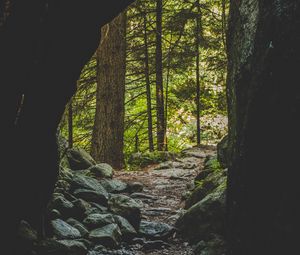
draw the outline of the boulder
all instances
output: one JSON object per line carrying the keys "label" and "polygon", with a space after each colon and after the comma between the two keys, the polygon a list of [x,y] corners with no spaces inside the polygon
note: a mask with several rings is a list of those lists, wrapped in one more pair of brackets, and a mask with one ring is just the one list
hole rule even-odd
{"label": "boulder", "polygon": [[96,229],[91,231],[89,235],[89,239],[94,243],[96,244],[100,244],[106,247],[117,247],[121,238],[121,232],[118,226],[118,225],[113,223],[105,226],[101,228]]}
{"label": "boulder", "polygon": [[107,205],[107,200],[108,196],[107,192],[103,190],[102,191],[96,190],[98,191],[93,190],[83,189],[78,189],[74,191],[74,195],[78,198],[82,199],[88,202],[91,202],[102,205]]}
{"label": "boulder", "polygon": [[140,224],[139,233],[140,235],[149,239],[156,240],[164,240],[168,238],[173,234],[175,230],[174,227],[171,226],[167,224],[158,222],[143,221],[142,220]]}
{"label": "boulder", "polygon": [[187,238],[192,242],[196,242],[202,240],[206,240],[210,235],[215,234],[223,234],[224,232],[225,213],[226,187],[226,179],[224,182],[211,193],[199,202],[194,205],[190,208],[180,217],[176,223],[176,227],[178,228],[180,233]]}
{"label": "boulder", "polygon": [[84,219],[83,223],[90,229],[94,229],[102,227],[109,224],[115,223],[115,222],[114,218],[112,214],[91,214],[87,216],[88,217]]}
{"label": "boulder", "polygon": [[71,218],[69,218],[66,222],[73,227],[77,229],[80,233],[82,237],[86,237],[89,233],[88,231],[82,223],[75,219]]}
{"label": "boulder", "polygon": [[104,200],[107,200],[109,196],[107,191],[105,189],[100,183],[99,181],[93,178],[79,174],[75,174],[72,180],[71,187],[72,190],[81,189],[96,191],[100,196],[100,194],[103,196]]}
{"label": "boulder", "polygon": [[136,230],[137,228],[138,230],[141,219],[141,206],[133,199],[127,196],[123,195],[111,195],[111,196],[108,203],[110,211],[127,219],[130,223]]}
{"label": "boulder", "polygon": [[102,164],[99,164],[92,166],[88,169],[91,174],[96,177],[105,178],[112,178],[113,176],[113,169],[110,165],[105,163],[100,163]]}
{"label": "boulder", "polygon": [[64,221],[60,219],[56,219],[56,220],[51,221],[51,223],[53,230],[54,235],[59,239],[76,239],[81,237],[80,231],[70,225]]}
{"label": "boulder", "polygon": [[117,215],[114,215],[115,222],[117,223],[121,231],[123,240],[127,241],[131,240],[138,235],[137,234],[137,233],[133,226],[127,220],[121,216]]}
{"label": "boulder", "polygon": [[104,179],[100,181],[101,185],[110,193],[119,193],[126,192],[128,188],[127,184],[120,180],[114,179]]}
{"label": "boulder", "polygon": [[224,176],[224,171],[216,171],[212,173],[206,178],[206,179],[200,182],[198,182],[196,187],[186,201],[185,206],[186,210],[192,206],[203,199],[204,198],[220,185],[226,181],[228,177]]}
{"label": "boulder", "polygon": [[87,169],[92,166],[96,164],[95,160],[84,150],[80,148],[72,148],[74,149],[69,149],[66,154],[68,159],[70,168],[73,170],[78,170]]}
{"label": "boulder", "polygon": [[88,211],[91,207],[91,205],[89,203],[82,199],[77,199],[73,201],[74,207],[74,213],[73,217],[75,217],[77,219],[82,220],[84,219],[86,215],[86,211]]}
{"label": "boulder", "polygon": [[71,217],[74,209],[74,204],[61,195],[60,196],[54,197],[50,204],[50,208],[55,209],[60,212],[60,214],[66,217]]}

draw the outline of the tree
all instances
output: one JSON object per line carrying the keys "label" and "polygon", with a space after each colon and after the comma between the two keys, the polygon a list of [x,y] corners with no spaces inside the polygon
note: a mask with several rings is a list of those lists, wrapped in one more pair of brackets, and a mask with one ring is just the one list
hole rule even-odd
{"label": "tree", "polygon": [[162,60],[163,56],[162,49],[162,16],[163,0],[157,0],[156,3],[156,98],[157,120],[157,149],[162,152],[165,148],[165,122],[164,101],[163,77],[163,64]]}
{"label": "tree", "polygon": [[196,119],[197,125],[196,131],[197,129],[197,146],[200,146],[201,142],[201,124],[200,120],[201,112],[200,114],[201,109],[200,102],[200,94],[201,90],[200,85],[200,49],[199,51],[200,43],[201,26],[200,22],[201,16],[200,2],[201,1],[197,0],[197,6],[196,25],[196,31],[195,29],[196,35],[196,41],[195,45],[196,51],[196,101],[197,115]]}
{"label": "tree", "polygon": [[143,12],[143,16],[144,34],[144,44],[145,72],[146,89],[147,97],[147,107],[148,127],[148,135],[149,147],[149,151],[154,151],[153,132],[152,110],[152,104],[151,99],[152,101],[151,90],[150,76],[149,61],[148,43],[147,26],[147,19],[146,12]]}
{"label": "tree", "polygon": [[101,162],[105,162],[111,164],[114,168],[119,169],[123,168],[124,164],[123,146],[124,124],[124,104],[125,82],[125,76],[126,66],[125,62],[126,42],[126,14],[122,13],[109,24],[102,28],[102,39],[97,52],[98,68],[97,82],[96,109],[95,119],[93,132],[91,152],[96,161]]}

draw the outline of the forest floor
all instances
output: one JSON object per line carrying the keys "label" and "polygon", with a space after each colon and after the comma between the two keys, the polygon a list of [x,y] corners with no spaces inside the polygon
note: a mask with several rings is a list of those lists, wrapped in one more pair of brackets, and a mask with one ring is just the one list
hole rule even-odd
{"label": "forest floor", "polygon": [[[142,220],[166,223],[173,226],[184,210],[184,202],[183,198],[187,191],[194,188],[194,179],[203,168],[206,156],[211,155],[215,155],[216,151],[214,147],[203,147],[202,149],[196,148],[189,149],[184,152],[184,156],[172,161],[167,162],[146,167],[138,171],[116,172],[114,178],[127,182],[141,182],[144,186],[144,191],[136,198],[143,202],[142,215]],[[133,254],[140,255],[162,255],[166,254],[179,255],[188,255],[193,254],[193,249],[188,243],[180,238],[176,233],[166,241],[166,245],[159,249],[155,249],[143,250],[137,245]]]}

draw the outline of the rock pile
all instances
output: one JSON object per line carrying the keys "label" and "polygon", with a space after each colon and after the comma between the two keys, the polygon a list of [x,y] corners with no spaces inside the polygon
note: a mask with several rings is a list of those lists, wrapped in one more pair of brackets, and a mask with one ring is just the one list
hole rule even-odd
{"label": "rock pile", "polygon": [[166,224],[152,222],[142,221],[141,210],[142,204],[141,200],[132,198],[131,193],[135,198],[143,189],[143,184],[139,183],[127,183],[113,179],[113,169],[107,164],[98,164],[92,159],[88,153],[80,149],[67,150],[66,156],[63,160],[64,167],[61,168],[60,177],[52,200],[49,205],[48,211],[50,239],[38,240],[36,232],[25,222],[21,224],[20,235],[27,245],[33,250],[32,254],[45,255],[87,255],[114,254],[116,255],[137,254],[132,251],[137,247],[145,250],[163,246],[168,244],[163,242],[174,233],[174,228]]}

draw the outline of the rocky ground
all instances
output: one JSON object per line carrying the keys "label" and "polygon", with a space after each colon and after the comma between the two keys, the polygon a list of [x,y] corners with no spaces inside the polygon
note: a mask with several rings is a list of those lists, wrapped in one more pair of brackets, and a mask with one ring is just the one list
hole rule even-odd
{"label": "rocky ground", "polygon": [[[224,200],[224,182],[226,178],[226,171],[220,168],[215,156],[216,152],[215,148],[209,147],[188,149],[179,155],[165,154],[161,163],[138,165],[135,171],[123,171],[115,172],[108,164],[96,164],[90,156],[81,149],[68,151],[64,160],[60,178],[52,200],[49,206],[50,239],[38,240],[35,232],[27,223],[23,222],[20,233],[26,244],[34,252],[31,254],[46,255],[142,255],[146,254],[153,255],[173,254],[178,255],[191,254],[206,255],[223,255],[222,229]],[[144,161],[143,155],[138,155],[134,162]],[[212,210],[207,212],[207,208]]]}

